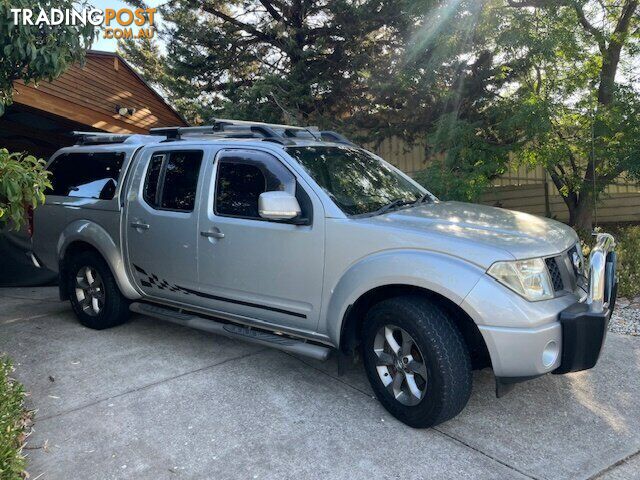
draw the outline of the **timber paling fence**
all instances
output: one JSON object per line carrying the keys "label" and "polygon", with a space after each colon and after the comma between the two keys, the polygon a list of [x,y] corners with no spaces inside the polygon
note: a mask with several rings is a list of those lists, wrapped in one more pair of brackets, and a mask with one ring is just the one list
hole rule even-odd
{"label": "timber paling fence", "polygon": [[[508,172],[494,181],[493,187],[483,194],[481,203],[554,218],[563,221],[568,221],[568,211],[560,194],[542,167],[529,168],[514,165]],[[607,187],[597,205],[597,223],[628,222],[640,222],[640,185],[629,182],[619,181]],[[398,137],[391,137],[383,141],[380,145],[367,147],[408,174],[412,175],[424,169],[427,163],[424,144],[409,144]]]}

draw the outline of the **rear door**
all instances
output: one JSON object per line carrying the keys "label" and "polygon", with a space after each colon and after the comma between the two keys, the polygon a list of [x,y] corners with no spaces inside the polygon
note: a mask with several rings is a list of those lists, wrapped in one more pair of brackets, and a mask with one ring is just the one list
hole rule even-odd
{"label": "rear door", "polygon": [[204,167],[205,149],[162,148],[146,152],[136,167],[126,202],[126,211],[124,228],[130,271],[138,287],[147,295],[182,302],[189,302],[190,290],[197,287],[197,255],[198,221],[197,207],[202,189],[202,171]]}

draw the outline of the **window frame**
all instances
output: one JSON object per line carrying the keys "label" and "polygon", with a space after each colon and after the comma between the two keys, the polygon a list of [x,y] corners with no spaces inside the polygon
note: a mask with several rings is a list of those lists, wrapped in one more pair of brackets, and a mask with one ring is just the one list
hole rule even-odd
{"label": "window frame", "polygon": [[[217,208],[218,182],[220,177],[220,167],[226,155],[232,155],[239,156],[245,153],[259,154],[271,159],[278,164],[292,176],[294,183],[294,195],[300,204],[297,192],[299,188],[303,188],[295,172],[284,162],[272,153],[263,150],[243,149],[225,149],[219,151],[214,160],[214,167],[215,175],[213,178],[213,202],[211,212],[214,216],[222,218],[229,218],[265,222],[284,224],[295,224],[296,222],[292,220],[276,220],[259,217],[255,217],[218,213]],[[251,162],[234,162],[237,163],[242,163],[251,165]],[[310,211],[308,217],[312,219],[312,214]],[[267,167],[266,162],[261,162]],[[302,212],[303,217],[305,212]],[[265,182],[267,181],[265,176]]]}
{"label": "window frame", "polygon": [[[164,150],[152,151],[146,164],[144,175],[144,180],[142,183],[142,201],[152,210],[188,214],[193,214],[197,210],[198,190],[198,184],[202,176],[202,170],[205,163],[205,151],[200,148],[196,149],[188,149]],[[198,171],[198,175],[196,183],[194,206],[191,210],[176,209],[166,208],[161,206],[161,202],[164,191],[165,176],[167,164],[172,155],[182,153],[197,153],[201,154],[200,165]],[[152,159],[159,155],[163,155],[163,157],[158,177],[155,198],[157,205],[153,205],[148,202],[145,193],[149,171],[151,165]]]}

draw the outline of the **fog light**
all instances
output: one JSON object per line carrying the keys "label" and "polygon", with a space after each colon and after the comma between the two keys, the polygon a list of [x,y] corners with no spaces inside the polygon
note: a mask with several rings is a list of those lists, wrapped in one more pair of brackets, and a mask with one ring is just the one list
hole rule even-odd
{"label": "fog light", "polygon": [[555,363],[558,357],[559,353],[559,345],[554,341],[549,341],[546,345],[543,351],[542,356],[542,362],[544,367],[549,367]]}

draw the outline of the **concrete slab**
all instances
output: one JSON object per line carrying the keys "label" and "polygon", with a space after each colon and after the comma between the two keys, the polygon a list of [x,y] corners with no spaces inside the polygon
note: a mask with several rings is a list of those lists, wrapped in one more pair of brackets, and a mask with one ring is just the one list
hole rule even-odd
{"label": "concrete slab", "polygon": [[640,375],[640,338],[610,334],[598,365],[592,370],[560,376],[549,375],[518,385],[514,391],[499,400],[494,397],[492,375],[489,371],[479,372],[474,380],[474,393],[467,407],[461,415],[438,428],[474,447],[538,478],[586,478],[596,474],[618,460],[640,450]]}
{"label": "concrete slab", "polygon": [[170,478],[255,479],[303,478],[308,479],[397,478],[410,479],[437,478],[526,478],[509,468],[434,431],[408,429],[390,417],[377,402],[284,354],[269,350],[156,385],[61,416],[37,422],[30,444],[40,444],[48,439],[48,451],[30,450],[31,475],[45,474],[47,479],[68,479],[81,470],[85,479],[112,478],[159,479]]}
{"label": "concrete slab", "polygon": [[17,376],[32,393],[29,400],[38,411],[31,449],[47,443],[47,449],[28,450],[32,478],[44,472],[42,479],[72,478],[80,470],[85,478],[347,478],[441,478],[628,478],[637,466],[637,453],[640,449],[640,377],[640,338],[609,335],[603,356],[595,370],[564,376],[548,376],[517,386],[513,393],[497,401],[493,393],[493,376],[488,370],[474,374],[474,391],[467,409],[457,418],[432,430],[413,430],[397,422],[373,399],[361,365],[349,366],[344,376],[338,378],[335,358],[323,364],[138,316],[128,325],[97,333],[80,326],[67,305],[49,301],[42,292],[35,301],[14,302],[0,290],[0,303],[23,312],[47,304],[51,311],[0,325],[0,351],[8,352],[18,363]]}
{"label": "concrete slab", "polygon": [[640,452],[639,452],[627,458],[622,460],[617,464],[616,464],[596,477],[596,480],[629,480],[640,479]]}
{"label": "concrete slab", "polygon": [[[17,374],[31,392],[34,405],[38,410],[38,418],[44,418],[63,413],[108,397],[116,396],[135,389],[259,350],[258,347],[136,315],[130,323],[108,330],[96,331],[80,326],[67,302],[47,305],[52,309],[65,308],[61,314],[54,309],[54,314],[0,325],[0,350],[8,353],[16,362]],[[40,308],[44,302],[34,305]]]}
{"label": "concrete slab", "polygon": [[35,300],[42,300],[55,302],[59,302],[58,286],[52,286],[50,287],[10,287],[0,288],[0,297],[16,298],[20,298],[34,301]]}

